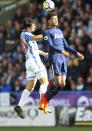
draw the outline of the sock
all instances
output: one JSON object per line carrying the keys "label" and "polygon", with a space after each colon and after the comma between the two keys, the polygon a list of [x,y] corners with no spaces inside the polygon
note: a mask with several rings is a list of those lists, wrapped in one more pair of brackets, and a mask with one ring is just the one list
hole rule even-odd
{"label": "sock", "polygon": [[56,95],[61,89],[61,87],[57,87],[53,89],[51,93],[47,98],[47,101],[50,101],[55,95],[56,97]]}
{"label": "sock", "polygon": [[40,97],[41,99],[41,95],[45,93],[47,91],[47,87],[46,86],[42,84],[41,86],[40,84],[39,94],[40,92]]}
{"label": "sock", "polygon": [[52,83],[51,86],[50,86],[45,94],[45,98],[46,96],[47,98],[51,95],[52,91],[56,88]]}
{"label": "sock", "polygon": [[27,89],[23,89],[25,90],[22,92],[21,98],[18,105],[22,108],[22,106],[24,106],[26,99],[29,97],[30,93]]}

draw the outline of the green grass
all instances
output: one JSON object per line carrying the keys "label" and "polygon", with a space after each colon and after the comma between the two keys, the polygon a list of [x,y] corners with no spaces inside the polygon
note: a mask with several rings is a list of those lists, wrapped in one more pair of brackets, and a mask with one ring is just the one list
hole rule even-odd
{"label": "green grass", "polygon": [[0,127],[0,131],[83,131],[81,130],[86,131],[89,130],[87,131],[92,131],[92,127]]}

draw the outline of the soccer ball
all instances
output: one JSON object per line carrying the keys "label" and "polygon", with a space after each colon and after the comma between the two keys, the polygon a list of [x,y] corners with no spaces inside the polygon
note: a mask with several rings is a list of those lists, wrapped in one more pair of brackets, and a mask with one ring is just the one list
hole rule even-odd
{"label": "soccer ball", "polygon": [[48,12],[53,11],[55,7],[55,5],[53,1],[51,0],[48,0],[44,1],[43,5],[43,9]]}

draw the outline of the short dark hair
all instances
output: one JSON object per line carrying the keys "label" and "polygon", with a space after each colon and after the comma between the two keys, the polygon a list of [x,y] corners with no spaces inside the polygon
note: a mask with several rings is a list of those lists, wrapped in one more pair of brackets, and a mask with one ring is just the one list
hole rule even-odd
{"label": "short dark hair", "polygon": [[31,27],[31,26],[33,22],[33,20],[27,17],[25,17],[23,21],[23,28],[26,29],[27,27]]}
{"label": "short dark hair", "polygon": [[50,12],[47,16],[47,20],[50,20],[51,17],[56,16],[57,16],[57,13],[55,12]]}

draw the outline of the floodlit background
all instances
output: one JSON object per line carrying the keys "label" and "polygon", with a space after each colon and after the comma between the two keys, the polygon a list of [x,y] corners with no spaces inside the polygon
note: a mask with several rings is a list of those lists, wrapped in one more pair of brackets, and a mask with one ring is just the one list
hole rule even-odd
{"label": "floodlit background", "polygon": [[[24,107],[25,119],[23,120],[17,117],[16,113],[14,112],[13,108],[18,102],[20,98],[21,93],[24,89],[26,85],[25,70],[25,57],[20,42],[20,35],[22,28],[22,24],[23,20],[26,16],[33,19],[37,26],[35,32],[33,32],[35,35],[40,34],[47,28],[47,22],[46,17],[48,13],[43,10],[42,4],[44,0],[0,0],[0,131],[13,130],[18,130],[20,129],[24,131],[27,130],[59,130],[77,130],[82,128],[76,127],[64,127],[67,126],[82,126],[83,130],[87,130],[87,128],[83,128],[84,125],[88,126],[92,126],[92,67],[92,0],[53,0],[56,6],[55,10],[59,17],[59,26],[63,33],[69,45],[77,50],[83,54],[84,54],[85,58],[82,62],[75,56],[71,54],[69,58],[67,58],[67,62],[68,70],[66,86],[63,91],[60,92],[55,98],[51,100],[50,108],[53,110],[52,114],[44,115],[43,112],[39,111],[37,107],[39,100],[39,88],[40,84],[37,82],[34,92],[30,96],[26,103],[26,106]],[[49,81],[49,85],[53,82],[53,74],[47,58],[41,57],[41,58],[45,65],[47,69]],[[41,49],[47,52],[48,50],[48,45],[44,45],[41,40],[38,44],[39,49]],[[91,127],[88,130],[92,130]],[[8,126],[9,128],[4,128]],[[14,127],[13,129],[9,127]],[[18,128],[23,126],[23,128]],[[42,128],[42,126],[46,126]]]}

